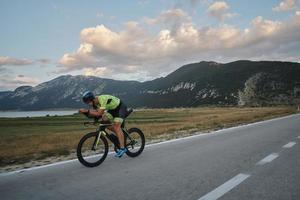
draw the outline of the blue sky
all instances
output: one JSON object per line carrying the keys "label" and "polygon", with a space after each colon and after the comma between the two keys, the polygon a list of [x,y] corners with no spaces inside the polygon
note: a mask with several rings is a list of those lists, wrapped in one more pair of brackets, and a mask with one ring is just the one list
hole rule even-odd
{"label": "blue sky", "polygon": [[286,60],[296,62],[300,61],[298,36],[290,32],[299,30],[300,11],[298,0],[285,0],[247,1],[179,0],[175,1],[167,0],[124,0],[120,1],[114,0],[108,1],[100,0],[80,1],[18,0],[0,0],[0,25],[1,29],[0,38],[0,91],[14,89],[21,85],[35,85],[63,74],[84,75],[95,75],[104,78],[146,80],[165,75],[184,64],[204,60],[212,60],[220,62],[227,62],[239,59],[262,60]]}

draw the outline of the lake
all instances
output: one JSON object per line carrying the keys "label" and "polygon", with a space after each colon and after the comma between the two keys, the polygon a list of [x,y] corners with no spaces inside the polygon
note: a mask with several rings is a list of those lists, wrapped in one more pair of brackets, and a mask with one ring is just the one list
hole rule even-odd
{"label": "lake", "polygon": [[52,116],[58,115],[57,116],[71,115],[78,112],[78,110],[56,110],[54,111],[0,111],[0,117],[6,117],[10,118],[21,117],[37,117],[49,115]]}

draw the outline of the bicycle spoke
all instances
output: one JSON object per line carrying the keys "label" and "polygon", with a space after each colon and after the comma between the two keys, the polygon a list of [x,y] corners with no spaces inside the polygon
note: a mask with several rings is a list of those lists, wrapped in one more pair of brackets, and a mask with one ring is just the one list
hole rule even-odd
{"label": "bicycle spoke", "polygon": [[97,141],[97,137],[91,137],[93,138],[89,138],[83,143],[81,151],[82,152],[82,156],[86,162],[90,162],[91,163],[95,162],[101,158],[105,151],[105,147],[103,143],[99,142],[98,143],[97,147],[96,145]]}

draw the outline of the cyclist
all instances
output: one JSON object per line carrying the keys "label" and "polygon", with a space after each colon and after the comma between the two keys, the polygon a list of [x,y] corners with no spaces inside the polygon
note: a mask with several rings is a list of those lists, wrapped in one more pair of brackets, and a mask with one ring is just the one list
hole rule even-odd
{"label": "cyclist", "polygon": [[84,103],[88,104],[94,108],[95,110],[80,109],[78,113],[87,114],[93,117],[102,117],[102,120],[106,121],[110,121],[113,122],[113,125],[107,128],[117,134],[120,146],[120,148],[115,155],[115,157],[122,157],[125,152],[126,154],[127,150],[128,149],[124,147],[124,135],[121,128],[121,125],[126,115],[127,109],[126,105],[118,98],[114,96],[110,95],[103,95],[95,96],[91,91],[87,91],[83,93],[82,99]]}

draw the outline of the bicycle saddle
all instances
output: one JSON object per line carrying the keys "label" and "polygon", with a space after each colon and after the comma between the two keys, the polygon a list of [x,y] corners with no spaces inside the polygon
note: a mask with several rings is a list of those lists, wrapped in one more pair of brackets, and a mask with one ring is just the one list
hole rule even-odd
{"label": "bicycle saddle", "polygon": [[133,111],[133,109],[131,108],[127,108],[126,113],[125,117],[126,116],[125,118],[129,116]]}

